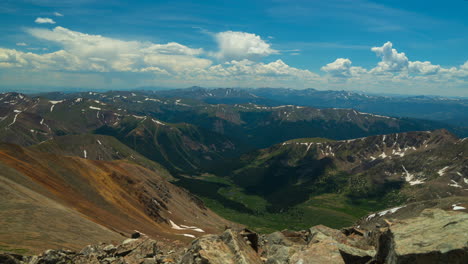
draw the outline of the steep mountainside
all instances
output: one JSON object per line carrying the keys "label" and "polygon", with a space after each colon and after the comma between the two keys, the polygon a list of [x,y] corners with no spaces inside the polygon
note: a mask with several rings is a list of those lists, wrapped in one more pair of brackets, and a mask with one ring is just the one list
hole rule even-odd
{"label": "steep mountainside", "polygon": [[[124,108],[95,99],[67,95],[63,94],[63,98],[54,101],[39,97],[31,98],[21,94],[11,93],[5,95],[3,103],[9,102],[6,106],[0,104],[0,113],[2,110],[4,116],[0,121],[0,134],[2,141],[27,146],[42,143],[60,136],[96,133],[105,134],[114,136],[133,150],[154,161],[160,163],[173,172],[192,172],[207,166],[232,152],[236,152],[236,145],[224,136],[186,123],[178,124],[171,124],[146,116],[137,115]],[[97,93],[87,94],[86,95],[96,97]],[[84,149],[81,149],[79,156],[83,156]],[[109,154],[99,153],[110,159]],[[89,156],[93,158],[100,158],[97,156]],[[103,147],[99,147],[102,153]],[[128,149],[124,152],[129,153]]]}
{"label": "steep mountainside", "polygon": [[[221,235],[206,235],[194,240],[190,246],[183,250],[161,248],[162,242],[137,232],[121,243],[115,244],[104,243],[87,246],[79,252],[60,249],[46,251],[36,256],[27,256],[16,254],[0,254],[0,261],[9,264],[62,263],[93,264],[118,263],[134,263],[157,264],[169,263],[192,264],[204,263],[209,264],[234,263],[238,264],[285,263],[319,264],[396,263],[422,263],[426,264],[447,263],[462,264],[468,262],[468,250],[466,243],[468,236],[468,215],[465,208],[467,200],[462,197],[454,197],[450,199],[442,199],[439,204],[432,205],[421,203],[408,204],[398,208],[393,208],[367,216],[363,221],[366,225],[356,225],[340,230],[333,229],[322,225],[312,226],[306,230],[296,231],[285,230],[268,234],[259,234],[247,229],[228,228]],[[451,205],[456,201],[457,206]]]}
{"label": "steep mountainside", "polygon": [[[450,129],[454,132],[463,132],[446,124],[415,119],[388,117],[359,112],[352,109],[321,109],[289,105],[265,106],[251,103],[230,105],[218,104],[209,104],[185,96],[175,97],[182,92],[173,91],[175,95],[168,97],[160,97],[157,93],[145,92],[114,92],[103,93],[84,93],[63,95],[70,100],[77,97],[103,102],[116,108],[125,110],[129,113],[143,116],[148,115],[159,120],[172,123],[178,123],[187,122],[201,128],[226,136],[232,140],[235,140],[240,149],[247,147],[251,149],[267,147],[291,139],[305,137],[325,137],[335,139],[348,139],[373,135],[399,132],[429,130],[444,128]],[[225,94],[227,89],[222,90]]]}
{"label": "steep mountainside", "polygon": [[110,136],[90,134],[81,134],[79,135],[74,135],[58,136],[51,139],[29,147],[44,152],[67,156],[75,156],[93,160],[103,160],[108,161],[119,160],[123,160],[140,165],[151,170],[156,171],[162,176],[167,179],[171,179],[172,177],[164,167],[140,154],[121,142],[115,138]]}
{"label": "steep mountainside", "polygon": [[414,201],[437,200],[444,197],[461,196],[468,197],[468,140],[458,138],[445,130],[400,133],[338,141],[321,138],[309,138],[292,140],[243,155],[240,159],[220,165],[219,173],[224,170],[224,177],[207,176],[196,178],[179,180],[176,184],[184,187],[203,198],[206,203],[217,212],[228,219],[242,223],[261,232],[276,230],[305,228],[311,225],[323,223],[330,227],[339,228],[349,225],[370,211],[374,211]]}
{"label": "steep mountainside", "polygon": [[[158,163],[174,176],[174,183],[200,196],[210,207],[229,219],[266,231],[288,228],[295,229],[326,222],[333,227],[341,227],[350,224],[365,213],[411,200],[446,196],[464,191],[464,165],[460,163],[441,171],[440,184],[434,177],[438,171],[451,164],[448,158],[464,160],[464,144],[455,144],[458,139],[445,132],[429,133],[423,132],[401,133],[408,131],[423,131],[447,127],[454,132],[454,128],[438,122],[376,115],[349,109],[322,109],[291,105],[265,106],[251,103],[241,104],[210,104],[200,100],[176,95],[183,94],[181,90],[173,96],[141,91],[113,91],[102,93],[44,94],[36,98],[14,93],[3,94],[0,103],[3,118],[0,122],[0,133],[3,141],[14,143],[52,153],[96,160],[123,160],[162,172]],[[235,96],[257,98],[242,91],[219,89],[212,96],[226,99]],[[242,153],[265,147],[268,149],[250,152],[238,160]],[[430,165],[420,168],[412,162]],[[195,88],[188,92],[200,93],[200,89]],[[76,143],[67,145],[68,139]],[[425,140],[431,143],[425,148]]]}
{"label": "steep mountainside", "polygon": [[307,200],[311,194],[317,195],[325,193],[342,193],[355,199],[366,198],[374,198],[387,199],[391,202],[440,198],[455,195],[467,195],[468,188],[468,140],[460,140],[445,130],[430,132],[412,132],[369,137],[352,140],[336,141],[321,139],[301,139],[288,141],[278,145],[246,155],[241,159],[244,165],[233,173],[232,177],[235,182],[250,192],[267,197],[274,208],[279,209]]}
{"label": "steep mountainside", "polygon": [[230,140],[223,136],[197,127],[186,123],[180,124],[170,124],[159,121],[149,117],[148,118],[141,116],[136,123],[135,120],[125,121],[118,126],[104,126],[96,130],[95,133],[110,135],[115,137],[128,146],[150,159],[158,162],[174,173],[183,172],[195,172],[209,166],[214,162],[221,160],[224,156],[236,151],[236,147]]}
{"label": "steep mountainside", "polygon": [[46,153],[9,144],[1,144],[0,149],[0,166],[1,196],[8,199],[1,199],[0,222],[2,229],[0,236],[0,246],[33,252],[63,245],[76,250],[99,238],[108,241],[119,239],[120,234],[130,234],[136,230],[165,241],[173,246],[201,234],[219,232],[228,222],[207,209],[201,201],[186,191],[167,182],[163,177],[167,172],[160,173],[156,170],[149,170],[128,161],[100,161],[74,157],[69,157]]}

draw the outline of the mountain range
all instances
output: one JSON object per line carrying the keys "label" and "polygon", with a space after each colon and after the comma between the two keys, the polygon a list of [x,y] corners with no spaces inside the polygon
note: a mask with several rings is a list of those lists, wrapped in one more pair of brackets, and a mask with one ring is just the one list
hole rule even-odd
{"label": "mountain range", "polygon": [[[2,182],[1,223],[5,228],[0,237],[0,250],[37,253],[48,248],[62,246],[76,250],[97,240],[116,241],[136,231],[161,240],[169,248],[182,246],[203,234],[219,234],[224,228],[245,226],[262,233],[286,229],[297,230],[320,224],[335,228],[348,226],[376,211],[429,201],[464,198],[468,193],[468,152],[466,99],[456,99],[425,97],[392,97],[343,92],[262,88],[246,89],[192,87],[188,89],[149,91],[123,91],[31,94],[5,93],[0,95],[0,178]],[[49,221],[52,215],[54,220],[52,226]]]}
{"label": "mountain range", "polygon": [[155,94],[166,97],[191,98],[195,98],[210,103],[236,104],[249,103],[272,106],[285,105],[290,104],[302,106],[309,106],[319,108],[338,108],[355,109],[359,111],[388,116],[397,117],[407,117],[445,122],[457,126],[468,126],[468,99],[463,97],[419,96],[387,95],[378,95],[360,92],[327,90],[318,90],[310,88],[301,90],[285,88],[260,88],[252,89],[226,88],[210,89],[199,87],[192,87],[188,89],[182,89],[155,91]]}

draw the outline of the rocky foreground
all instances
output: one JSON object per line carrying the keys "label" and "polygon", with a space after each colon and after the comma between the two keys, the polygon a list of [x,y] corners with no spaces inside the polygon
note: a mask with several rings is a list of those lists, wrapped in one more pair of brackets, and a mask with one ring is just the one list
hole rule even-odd
{"label": "rocky foreground", "polygon": [[169,250],[144,234],[136,233],[119,245],[105,244],[91,245],[78,252],[63,250],[48,250],[37,256],[24,256],[12,254],[0,254],[0,263],[11,264],[51,264],[74,263],[143,264],[160,263],[217,264],[239,263],[243,264],[258,263],[278,264],[283,263],[305,264],[312,263],[468,263],[468,213],[461,211],[448,211],[440,209],[425,209],[418,216],[401,220],[385,219],[371,228],[362,229],[357,226],[341,230],[332,229],[321,225],[300,232],[288,231],[277,232],[267,235],[260,235],[245,229],[241,230],[227,229],[220,235],[207,235],[194,240],[189,248]]}

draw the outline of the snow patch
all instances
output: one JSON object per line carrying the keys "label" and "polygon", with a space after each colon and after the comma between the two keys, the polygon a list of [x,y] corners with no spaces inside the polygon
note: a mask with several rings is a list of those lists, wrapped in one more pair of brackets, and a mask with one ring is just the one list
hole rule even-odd
{"label": "snow patch", "polygon": [[61,103],[64,101],[62,100],[58,101],[49,101],[52,105],[50,109],[50,112],[52,112],[56,104]]}
{"label": "snow patch", "polygon": [[376,213],[369,215],[366,219],[366,221],[368,221],[377,216],[381,216],[380,217],[388,214],[392,214],[401,209],[407,206],[405,204],[404,206],[396,207],[386,210]]}
{"label": "snow patch", "polygon": [[87,151],[85,150],[83,150],[83,155],[86,160],[87,157]]}
{"label": "snow patch", "polygon": [[92,106],[89,106],[90,109],[97,110],[103,110],[101,108]]}
{"label": "snow patch", "polygon": [[15,123],[17,119],[18,115],[23,111],[15,110],[13,111],[16,113],[13,119],[12,123],[11,123],[7,126],[9,127]]}
{"label": "snow patch", "polygon": [[160,102],[162,101],[157,99],[151,98],[145,98],[145,101],[152,101],[156,102]]}
{"label": "snow patch", "polygon": [[370,214],[372,215],[367,216],[366,221],[368,221],[375,217],[376,216],[375,212],[374,214]]}
{"label": "snow patch", "polygon": [[424,181],[423,180],[415,179],[414,175],[409,173],[406,168],[402,165],[402,167],[406,175],[405,177],[405,181],[407,182],[411,185],[415,185],[424,183]]}
{"label": "snow patch", "polygon": [[405,207],[407,206],[399,206],[401,207],[397,207],[382,211],[378,213],[379,216],[383,216],[387,214],[392,214],[399,210],[400,209]]}
{"label": "snow patch", "polygon": [[193,226],[191,227],[182,225],[180,226],[176,224],[171,220],[169,220],[171,227],[172,228],[176,230],[189,230],[199,232],[205,232],[205,231],[197,227]]}
{"label": "snow patch", "polygon": [[181,101],[180,103],[181,99],[177,99],[175,102],[176,105],[185,106],[189,106],[189,105],[181,103]]}
{"label": "snow patch", "polygon": [[451,180],[452,183],[449,183],[448,186],[459,188],[461,188],[463,187],[456,182],[457,181]]}
{"label": "snow patch", "polygon": [[448,166],[445,167],[441,169],[437,172],[439,175],[439,176],[443,176],[448,168],[450,167]]}
{"label": "snow patch", "polygon": [[[376,117],[390,119],[394,119],[394,120],[397,118],[394,118],[386,116],[378,115],[369,113],[361,112],[357,112],[360,113],[362,115],[366,115]],[[335,109],[340,109],[338,108],[332,108]]]}
{"label": "snow patch", "polygon": [[99,145],[103,145],[102,144],[100,140],[97,140],[97,142]]}
{"label": "snow patch", "polygon": [[160,121],[153,119],[152,120],[153,122],[159,125],[161,125],[165,126],[167,124],[165,124]]}
{"label": "snow patch", "polygon": [[465,210],[466,208],[462,206],[460,206],[457,204],[452,204],[452,210]]}

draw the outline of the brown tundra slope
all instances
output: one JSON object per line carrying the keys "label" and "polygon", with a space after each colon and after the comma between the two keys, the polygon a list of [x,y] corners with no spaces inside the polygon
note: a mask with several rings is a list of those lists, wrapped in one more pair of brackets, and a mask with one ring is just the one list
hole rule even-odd
{"label": "brown tundra slope", "polygon": [[0,251],[35,253],[50,248],[64,247],[77,250],[88,244],[103,241],[118,241],[136,230],[161,241],[166,241],[168,245],[184,244],[200,235],[220,232],[225,226],[231,224],[206,208],[200,200],[186,191],[167,182],[158,171],[153,171],[128,161],[101,161],[46,153],[9,144],[0,144]]}

